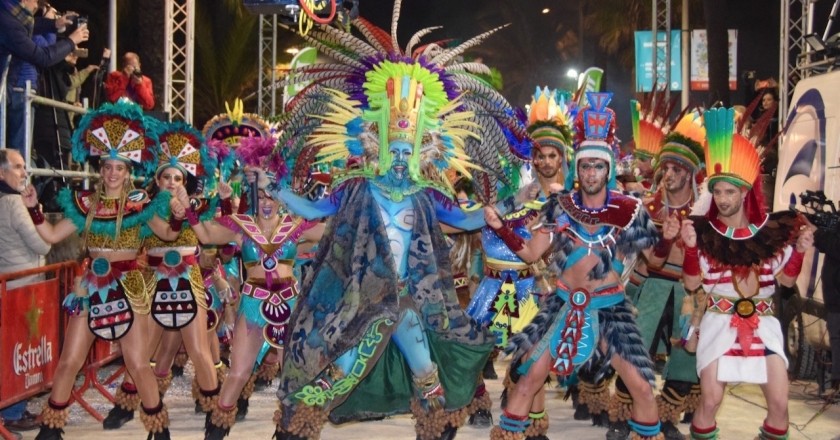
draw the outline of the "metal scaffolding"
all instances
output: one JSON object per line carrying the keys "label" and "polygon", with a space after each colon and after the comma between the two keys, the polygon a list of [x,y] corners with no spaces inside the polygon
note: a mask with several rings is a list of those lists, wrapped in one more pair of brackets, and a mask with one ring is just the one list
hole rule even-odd
{"label": "metal scaffolding", "polygon": [[188,123],[192,123],[193,109],[194,53],[194,30],[195,0],[165,0],[165,49],[164,72],[164,111],[168,112],[172,120],[182,120]]}
{"label": "metal scaffolding", "polygon": [[260,50],[258,87],[257,96],[258,102],[257,106],[258,114],[264,117],[272,116],[276,114],[277,62],[277,32],[278,26],[277,15],[260,14],[259,19],[259,49]]}
{"label": "metal scaffolding", "polygon": [[789,102],[792,97],[794,87],[799,80],[811,74],[807,69],[800,71],[797,65],[797,59],[799,55],[806,52],[804,36],[812,32],[813,22],[813,6],[814,0],[781,0],[780,22],[781,36],[780,40],[779,71],[780,78],[779,85],[779,116],[780,124],[783,124],[788,113]]}
{"label": "metal scaffolding", "polygon": [[[671,82],[671,0],[652,0],[652,26],[653,40],[654,44],[652,45],[654,65],[654,83],[657,88],[664,90],[666,100],[670,98]],[[664,31],[664,51],[659,50],[660,39],[659,34],[660,31]]]}

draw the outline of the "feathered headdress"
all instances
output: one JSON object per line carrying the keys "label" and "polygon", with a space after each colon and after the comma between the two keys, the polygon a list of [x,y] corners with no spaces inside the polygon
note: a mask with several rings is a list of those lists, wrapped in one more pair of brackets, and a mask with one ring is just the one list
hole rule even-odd
{"label": "feathered headdress", "polygon": [[430,45],[415,54],[414,50],[421,38],[436,28],[427,28],[417,32],[403,49],[398,44],[396,37],[401,1],[397,0],[394,5],[390,35],[360,17],[351,23],[364,38],[359,38],[344,30],[321,25],[303,38],[337,62],[304,66],[297,69],[291,83],[310,82],[287,106],[286,113],[278,120],[282,133],[274,153],[285,155],[295,177],[305,176],[313,163],[328,163],[343,170],[333,181],[333,186],[352,176],[372,177],[387,171],[390,159],[386,149],[389,142],[399,138],[413,146],[409,172],[416,185],[434,187],[451,197],[452,188],[443,171],[453,168],[468,176],[477,177],[481,183],[477,196],[487,200],[495,199],[496,181],[506,179],[501,165],[503,159],[512,162],[520,161],[511,150],[505,134],[505,128],[519,139],[527,137],[524,125],[515,118],[513,108],[499,93],[472,73],[489,73],[488,67],[478,63],[454,63],[455,58],[502,28],[497,28],[472,38],[453,48]]}
{"label": "feathered headdress", "polygon": [[160,174],[164,169],[172,167],[179,169],[186,178],[193,177],[199,184],[199,188],[206,190],[214,190],[216,181],[215,170],[217,165],[212,158],[201,133],[191,126],[182,122],[163,123],[157,130],[157,135],[160,147],[158,164],[156,175]]}
{"label": "feathered headdress", "polygon": [[[742,134],[735,132],[735,112],[733,108],[708,109],[704,114],[707,139],[706,149],[707,187],[711,193],[715,184],[722,181],[730,183],[740,188],[746,188],[748,193],[744,203],[744,208],[751,225],[762,225],[766,218],[766,214],[760,187],[760,155],[752,141]],[[715,203],[711,203],[707,216],[711,218],[716,218],[718,211]]]}
{"label": "feathered headdress", "polygon": [[574,152],[574,164],[570,169],[566,179],[566,188],[572,188],[576,179],[577,162],[583,158],[596,158],[609,162],[609,175],[608,188],[613,189],[617,186],[615,172],[617,142],[615,138],[616,124],[614,111],[607,106],[612,98],[612,92],[587,92],[587,98],[589,105],[578,112],[574,122],[575,133]]}
{"label": "feathered headdress", "polygon": [[157,165],[158,144],[153,127],[160,122],[146,116],[138,105],[125,101],[120,101],[114,104],[109,103],[85,114],[82,118],[72,137],[72,153],[74,161],[83,163],[92,157],[121,160],[132,165],[132,173],[137,177],[151,178]]}
{"label": "feathered headdress", "polygon": [[705,159],[703,145],[706,138],[706,130],[703,124],[703,117],[699,111],[693,111],[685,114],[673,127],[671,131],[664,137],[662,147],[655,160],[655,169],[659,169],[663,161],[672,160],[679,163],[695,174],[703,168]]}
{"label": "feathered headdress", "polygon": [[237,148],[242,137],[269,137],[271,132],[270,126],[261,118],[257,115],[248,113],[244,113],[244,108],[242,100],[237,98],[232,109],[225,102],[226,113],[220,114],[215,116],[206,123],[202,131],[203,135],[209,144],[217,142],[223,142],[230,148]]}
{"label": "feathered headdress", "polygon": [[671,128],[670,116],[676,102],[675,100],[667,101],[663,92],[656,91],[645,95],[643,102],[631,100],[631,119],[635,149],[633,153],[637,158],[643,160],[655,158],[661,150],[664,138]]}
{"label": "feathered headdress", "polygon": [[527,130],[536,145],[541,147],[548,146],[555,147],[563,154],[564,160],[570,151],[572,142],[571,127],[571,107],[567,103],[565,98],[558,90],[550,90],[546,87],[541,90],[538,86],[528,108],[528,123]]}

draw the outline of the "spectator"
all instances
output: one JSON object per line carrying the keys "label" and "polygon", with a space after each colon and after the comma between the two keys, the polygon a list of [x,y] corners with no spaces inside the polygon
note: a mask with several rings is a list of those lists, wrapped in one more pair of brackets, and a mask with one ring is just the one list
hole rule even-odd
{"label": "spectator", "polygon": [[[0,153],[0,273],[8,273],[43,266],[44,258],[51,246],[42,240],[35,229],[20,196],[26,184],[27,174],[25,170],[23,157],[16,150],[1,148]],[[26,411],[26,402],[23,401],[4,409],[0,413],[6,427],[13,431],[23,431],[35,429],[38,425],[34,415]],[[43,277],[38,275],[10,281],[7,286],[10,289],[37,281]]]}
{"label": "spectator", "polygon": [[149,77],[142,75],[139,56],[136,53],[128,52],[123,55],[122,69],[108,74],[105,83],[105,90],[107,98],[110,102],[115,102],[122,98],[126,98],[140,105],[144,110],[148,111],[153,109],[155,105],[152,82]]}
{"label": "spectator", "polygon": [[[38,6],[38,0],[0,0],[0,73],[8,68],[7,89],[7,114],[0,117],[5,117],[7,122],[7,144],[24,153],[24,119],[25,95],[12,89],[19,84],[21,63],[26,62],[42,68],[51,66],[59,62],[79,44],[87,40],[89,33],[86,26],[80,26],[66,39],[60,39],[53,44],[46,47],[38,47],[32,39],[33,31],[37,34],[56,32],[58,28],[68,25],[67,18],[63,17],[55,20],[44,18],[35,19],[34,14]],[[12,55],[10,63],[6,60]]]}

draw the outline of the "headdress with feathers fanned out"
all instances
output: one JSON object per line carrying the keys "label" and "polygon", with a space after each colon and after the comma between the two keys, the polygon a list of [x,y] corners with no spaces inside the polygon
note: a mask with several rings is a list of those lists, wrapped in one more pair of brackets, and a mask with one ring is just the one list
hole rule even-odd
{"label": "headdress with feathers fanned out", "polygon": [[294,178],[307,174],[313,163],[326,163],[345,169],[348,162],[361,164],[357,168],[335,176],[333,186],[352,176],[371,177],[386,172],[390,159],[386,148],[397,132],[403,132],[399,137],[414,147],[409,172],[416,185],[434,187],[449,196],[453,190],[443,171],[452,168],[479,181],[477,196],[484,202],[495,201],[498,180],[506,181],[502,162],[516,163],[521,160],[511,149],[505,131],[520,139],[527,138],[525,128],[506,99],[473,73],[487,73],[489,69],[480,63],[458,63],[455,58],[502,28],[498,27],[467,40],[456,47],[446,48],[433,44],[415,52],[421,38],[438,27],[422,29],[415,34],[403,49],[396,39],[401,0],[397,0],[394,5],[390,34],[361,18],[353,20],[352,25],[364,38],[359,38],[344,30],[321,25],[302,38],[336,61],[299,67],[290,81],[310,83],[290,101],[278,122],[281,133],[274,154],[286,155],[286,162]]}

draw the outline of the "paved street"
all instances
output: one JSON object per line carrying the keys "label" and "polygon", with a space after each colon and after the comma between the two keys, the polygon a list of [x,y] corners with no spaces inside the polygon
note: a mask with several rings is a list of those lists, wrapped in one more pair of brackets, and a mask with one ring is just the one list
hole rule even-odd
{"label": "paved street", "polygon": [[[790,440],[830,440],[840,436],[840,404],[825,404],[825,400],[818,398],[816,385],[811,382],[794,382],[791,387],[790,416],[791,421]],[[739,385],[728,388],[718,421],[722,439],[748,440],[755,437],[764,415],[763,400],[758,386]],[[190,396],[191,365],[187,365],[186,376],[174,379],[172,387],[166,397],[171,417],[172,439],[201,439],[204,417],[193,413],[193,403]],[[414,438],[411,416],[401,416],[382,421],[325,427],[321,439],[367,440],[376,439],[407,439]],[[605,429],[590,426],[590,422],[573,420],[571,403],[562,399],[562,395],[552,389],[548,394],[547,408],[551,420],[549,437],[553,439],[599,440],[605,437]],[[271,419],[276,406],[273,390],[266,390],[254,394],[246,421],[236,424],[229,439],[269,439],[273,431]],[[78,406],[74,404],[71,415],[71,421],[66,430],[66,439],[145,439],[145,434],[137,417],[119,431],[103,431],[98,423]],[[468,427],[460,429],[456,438],[460,440],[488,438],[488,430]],[[87,397],[99,411],[105,413],[110,407],[98,393],[88,391]],[[488,381],[488,389],[496,399],[501,390],[501,380]],[[41,398],[30,403],[30,410],[40,410]],[[503,372],[508,362],[501,360],[496,363],[497,371]],[[24,439],[34,439],[35,430],[24,434]],[[688,426],[683,424],[679,429],[687,434]],[[494,418],[499,414],[498,403],[494,410]]]}

